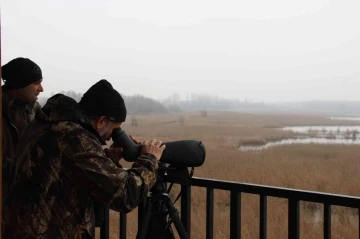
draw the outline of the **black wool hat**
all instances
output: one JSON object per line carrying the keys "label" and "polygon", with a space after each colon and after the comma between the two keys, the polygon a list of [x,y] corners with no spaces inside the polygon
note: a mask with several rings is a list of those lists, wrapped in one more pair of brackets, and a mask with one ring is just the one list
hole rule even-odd
{"label": "black wool hat", "polygon": [[108,81],[104,79],[102,79],[88,89],[81,99],[79,104],[82,109],[86,114],[94,116],[106,116],[111,117],[113,121],[124,122],[126,118],[126,113],[127,113],[124,101],[120,93],[116,91]]}
{"label": "black wool hat", "polygon": [[7,88],[14,89],[18,89],[26,87],[26,86],[43,79],[41,70],[39,66],[31,60],[27,58],[18,57],[10,61],[6,64],[2,66],[2,78],[5,84],[3,85]]}

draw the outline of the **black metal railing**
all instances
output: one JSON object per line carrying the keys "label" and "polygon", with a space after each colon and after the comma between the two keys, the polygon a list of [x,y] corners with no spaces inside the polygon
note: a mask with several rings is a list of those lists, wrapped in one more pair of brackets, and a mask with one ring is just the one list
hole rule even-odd
{"label": "black metal railing", "polygon": [[[359,224],[359,239],[360,237],[360,220],[359,216],[360,206],[360,197],[347,196],[343,195],[316,192],[312,191],[299,190],[277,187],[217,180],[195,177],[191,179],[191,185],[187,186],[181,186],[181,220],[190,238],[191,224],[191,187],[198,187],[206,188],[206,239],[213,239],[214,211],[214,190],[225,190],[230,192],[230,239],[241,239],[241,195],[244,193],[259,195],[260,205],[259,235],[260,239],[267,239],[267,198],[272,197],[288,199],[288,239],[298,239],[300,232],[300,201],[319,203],[324,205],[324,212],[323,235],[324,239],[331,239],[331,206],[342,206],[357,209]],[[105,218],[104,224],[101,228],[101,239],[109,239],[109,215],[107,211]],[[120,212],[120,239],[126,239],[126,214]],[[138,217],[141,220],[142,210],[143,206],[139,206]]]}

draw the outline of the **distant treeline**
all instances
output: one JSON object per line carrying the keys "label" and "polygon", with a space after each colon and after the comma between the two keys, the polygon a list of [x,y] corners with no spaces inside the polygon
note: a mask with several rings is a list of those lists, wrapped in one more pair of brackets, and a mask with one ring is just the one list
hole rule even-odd
{"label": "distant treeline", "polygon": [[[139,95],[130,96],[126,96],[122,94],[127,108],[128,114],[161,114],[175,112],[179,112],[182,110],[178,106],[174,105],[166,105],[166,106],[162,103],[153,99]],[[72,91],[61,91],[58,93],[68,96],[72,98],[78,102],[80,101],[83,94]],[[48,98],[43,97],[39,97],[39,101],[40,105],[44,106]]]}
{"label": "distant treeline", "polygon": [[[225,99],[210,95],[192,95],[186,100],[182,100],[176,94],[161,101],[140,95],[129,96],[122,94],[129,114],[162,114],[185,111],[220,111],[224,110],[235,111],[262,112],[271,112],[279,110],[284,111],[288,110],[320,112],[333,114],[334,116],[339,115],[360,115],[360,102],[356,101],[311,101],[299,102],[277,103],[252,102],[246,100],[242,101],[238,100]],[[59,92],[72,98],[79,102],[83,94],[72,91],[61,91]],[[47,98],[41,97],[38,102],[43,106],[46,102]]]}

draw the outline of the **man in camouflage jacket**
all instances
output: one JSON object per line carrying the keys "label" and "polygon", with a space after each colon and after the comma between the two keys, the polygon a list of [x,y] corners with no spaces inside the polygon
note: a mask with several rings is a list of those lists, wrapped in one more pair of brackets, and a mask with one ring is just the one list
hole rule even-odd
{"label": "man in camouflage jacket", "polygon": [[[14,168],[14,183],[11,188],[6,203],[4,212],[6,220],[6,224],[4,238],[41,238],[86,239],[95,237],[94,216],[94,202],[102,204],[113,210],[121,212],[128,212],[134,209],[147,194],[155,182],[157,177],[158,161],[165,147],[160,141],[153,140],[144,142],[142,148],[142,153],[129,170],[119,167],[112,161],[121,158],[122,148],[110,148],[105,153],[102,147],[111,137],[112,130],[120,127],[126,116],[126,110],[124,102],[119,93],[105,80],[101,80],[90,88],[84,95],[79,103],[69,97],[59,94],[50,98],[43,108],[44,116],[39,115],[33,123],[29,125],[20,141],[16,164]],[[109,155],[115,156],[110,160]]]}

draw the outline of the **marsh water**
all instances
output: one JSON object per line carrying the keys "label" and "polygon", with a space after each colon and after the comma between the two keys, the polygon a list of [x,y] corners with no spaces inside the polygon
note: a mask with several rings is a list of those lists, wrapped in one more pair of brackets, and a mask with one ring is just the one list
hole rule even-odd
{"label": "marsh water", "polygon": [[330,119],[335,120],[343,120],[356,121],[360,121],[360,117],[356,117],[358,116],[354,117],[329,117]]}
{"label": "marsh water", "polygon": [[298,136],[292,138],[270,141],[267,142],[262,145],[248,145],[240,146],[239,150],[244,151],[258,151],[267,149],[271,147],[284,145],[301,144],[332,144],[355,145],[360,145],[360,117],[331,117],[331,119],[336,120],[344,120],[359,121],[359,125],[355,125],[348,126],[344,125],[322,126],[324,125],[312,126],[296,126],[279,128],[279,130],[283,130],[290,131],[298,133]]}

